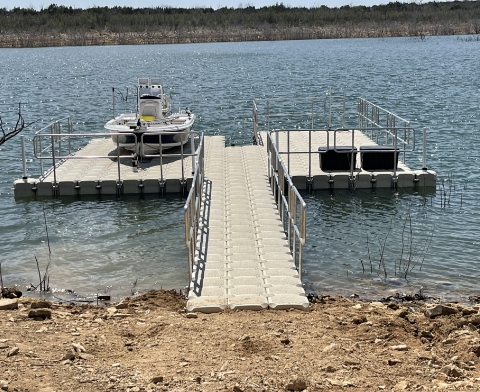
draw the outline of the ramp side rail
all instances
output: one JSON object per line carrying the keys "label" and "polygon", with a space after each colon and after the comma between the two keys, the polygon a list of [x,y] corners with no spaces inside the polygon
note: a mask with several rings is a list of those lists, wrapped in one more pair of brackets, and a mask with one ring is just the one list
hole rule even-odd
{"label": "ramp side rail", "polygon": [[[306,241],[306,204],[302,197],[293,183],[274,143],[271,134],[267,133],[268,173],[273,194],[278,206],[280,216],[282,223],[287,235],[287,239],[298,271],[300,280],[302,279],[302,264],[303,246]],[[297,242],[298,244],[298,262],[297,259]]]}
{"label": "ramp side rail", "polygon": [[185,242],[188,252],[188,262],[189,274],[188,279],[190,279],[193,269],[197,245],[197,236],[199,228],[200,218],[200,211],[202,206],[203,194],[204,172],[204,138],[202,133],[197,151],[195,165],[193,166],[194,170],[192,185],[188,194],[184,207],[185,240]]}

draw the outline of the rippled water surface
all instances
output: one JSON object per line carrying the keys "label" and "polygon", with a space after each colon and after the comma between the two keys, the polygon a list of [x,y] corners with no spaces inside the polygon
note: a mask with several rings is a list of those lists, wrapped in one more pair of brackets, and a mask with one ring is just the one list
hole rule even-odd
{"label": "rippled water surface", "polygon": [[[25,121],[38,121],[24,133],[27,138],[50,121],[70,115],[76,131],[100,131],[111,115],[111,87],[133,90],[137,77],[161,75],[175,108],[188,106],[198,117],[195,129],[210,135],[220,133],[236,144],[251,141],[251,103],[254,98],[319,96],[331,85],[344,88],[354,110],[353,98],[361,96],[411,121],[416,129],[428,128],[428,167],[438,172],[439,186],[436,192],[421,194],[388,191],[322,192],[305,196],[308,207],[308,237],[304,252],[304,282],[309,290],[378,296],[396,292],[414,293],[422,288],[426,294],[464,299],[477,292],[479,250],[480,120],[480,44],[465,37],[438,37],[422,41],[402,38],[136,46],[23,49],[0,49],[0,112],[5,130],[15,122],[16,105],[21,102]],[[1,228],[0,259],[4,284],[26,286],[38,283],[37,258],[43,273],[49,260],[45,219],[52,253],[49,270],[50,285],[60,290],[71,289],[83,295],[106,291],[118,296],[152,288],[180,288],[187,284],[187,266],[183,227],[183,197],[151,198],[139,199],[134,197],[70,200],[14,200],[12,184],[22,173],[19,137],[0,147],[0,159],[3,170],[0,178]],[[421,157],[416,155],[406,162],[413,168],[421,168]],[[28,171],[35,174],[36,162],[28,162]],[[130,100],[124,106],[132,109]]]}

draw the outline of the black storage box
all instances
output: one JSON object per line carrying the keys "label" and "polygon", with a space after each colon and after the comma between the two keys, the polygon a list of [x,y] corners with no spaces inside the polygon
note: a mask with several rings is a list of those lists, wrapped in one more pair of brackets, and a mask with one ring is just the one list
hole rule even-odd
{"label": "black storage box", "polygon": [[374,145],[370,146],[361,146],[360,150],[362,169],[371,171],[376,170],[395,170],[397,166],[398,162],[399,149],[396,147],[396,154],[394,146],[385,146]]}
{"label": "black storage box", "polygon": [[357,168],[356,167],[356,160],[357,148],[350,146],[336,146],[336,151],[333,145],[328,147],[318,147],[319,155],[320,167],[322,171],[333,171],[337,170],[344,171],[350,171],[351,169],[352,149],[353,151],[353,169]]}

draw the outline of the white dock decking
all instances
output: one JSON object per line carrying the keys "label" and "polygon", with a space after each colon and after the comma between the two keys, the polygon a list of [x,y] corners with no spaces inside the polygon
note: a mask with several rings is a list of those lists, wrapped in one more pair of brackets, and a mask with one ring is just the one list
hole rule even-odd
{"label": "white dock decking", "polygon": [[[75,153],[75,157],[100,156],[111,156],[111,158],[68,159],[57,167],[55,173],[51,170],[42,178],[36,179],[32,178],[14,181],[15,196],[20,197],[43,196],[53,197],[55,191],[57,196],[92,195],[144,194],[181,193],[183,185],[187,192],[191,184],[192,172],[192,158],[169,157],[163,158],[162,175],[160,171],[159,158],[153,158],[139,163],[138,167],[133,166],[131,158],[120,158],[120,165],[118,165],[116,155],[116,147],[109,138],[98,138],[90,141],[86,146]],[[182,185],[182,163],[186,183]],[[186,152],[190,152],[187,144]],[[119,166],[121,182],[119,182]],[[55,179],[57,185],[55,190]],[[163,182],[159,180],[163,177]]]}
{"label": "white dock decking", "polygon": [[[262,133],[263,144],[225,147],[225,139],[221,136],[204,137],[204,189],[196,251],[186,311],[215,312],[225,309],[307,309],[308,303],[270,186],[266,133]],[[178,156],[162,157],[163,166],[159,164],[159,158],[146,159],[135,166],[130,158],[117,158],[116,148],[110,139],[103,138],[92,140],[74,155],[81,159],[68,159],[57,164],[55,171],[51,170],[41,178],[27,178],[14,181],[15,197],[54,197],[92,195],[187,193],[192,183],[192,156]],[[317,148],[334,144],[332,134],[327,144],[327,132],[313,132],[304,131],[291,133],[288,145],[286,132],[278,132],[278,150],[293,183],[299,189],[343,189],[351,187],[351,173],[347,171],[321,171]],[[398,187],[435,186],[436,172],[425,170],[413,171],[400,162],[397,171],[368,171],[362,169],[359,150],[356,156],[355,188],[391,188],[395,181]],[[336,134],[336,146],[361,146],[375,144],[372,140],[357,130],[352,141],[352,131],[343,131]]]}
{"label": "white dock decking", "polygon": [[200,255],[194,268],[187,304],[187,311],[214,312],[227,308],[256,310],[263,309],[308,308],[308,302],[292,257],[267,177],[266,155],[261,146],[244,146],[224,148],[224,137],[213,137],[208,139],[209,146],[206,150],[204,207],[202,211],[202,222],[199,239]]}
{"label": "white dock decking", "polygon": [[[334,132],[329,132],[327,143],[327,132],[301,131],[292,133],[287,141],[287,132],[279,131],[278,136],[278,148],[281,153],[287,152],[289,146],[290,155],[281,154],[282,159],[286,166],[293,183],[297,189],[302,190],[308,189],[308,177],[310,168],[312,183],[311,190],[340,189],[350,189],[350,171],[323,171],[320,167],[318,148],[328,146],[334,146]],[[397,181],[396,187],[401,188],[426,187],[436,187],[436,172],[429,170],[412,170],[406,165],[401,162],[401,152],[399,157],[395,180],[393,170],[380,170],[370,171],[362,169],[360,147],[377,145],[374,141],[358,130],[354,131],[352,144],[352,131],[336,132],[336,146],[353,146],[357,148],[356,161],[356,168],[353,173],[355,177],[355,188],[393,188],[393,180]],[[262,131],[261,136],[266,147],[267,133]],[[311,144],[311,150],[310,163],[308,153]],[[308,142],[311,137],[311,143]]]}

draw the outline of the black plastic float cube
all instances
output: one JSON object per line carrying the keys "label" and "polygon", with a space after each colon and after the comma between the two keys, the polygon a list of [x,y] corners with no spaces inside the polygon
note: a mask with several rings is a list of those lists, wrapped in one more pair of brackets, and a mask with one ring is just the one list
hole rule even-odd
{"label": "black plastic float cube", "polygon": [[351,167],[352,153],[353,151],[353,169],[357,168],[356,167],[356,160],[357,148],[350,146],[331,146],[327,147],[323,146],[318,148],[319,154],[320,167],[322,171],[350,171]]}
{"label": "black plastic float cube", "polygon": [[360,148],[361,164],[363,169],[368,171],[381,170],[396,170],[398,162],[399,149],[392,146],[385,146],[373,145],[371,146],[361,146]]}

